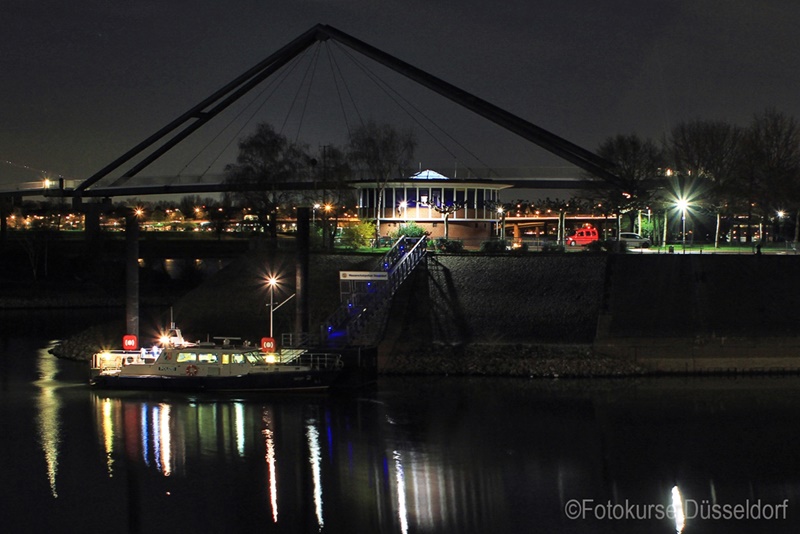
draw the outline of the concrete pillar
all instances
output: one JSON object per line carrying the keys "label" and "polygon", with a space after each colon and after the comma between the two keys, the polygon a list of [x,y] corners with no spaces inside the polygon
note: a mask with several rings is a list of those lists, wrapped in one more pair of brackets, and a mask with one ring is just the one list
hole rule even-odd
{"label": "concrete pillar", "polygon": [[309,305],[308,282],[310,241],[310,207],[297,207],[296,260],[295,304],[296,309],[294,335],[299,340],[305,334],[309,333]]}
{"label": "concrete pillar", "polygon": [[7,238],[7,222],[6,218],[10,212],[10,199],[7,203],[6,199],[0,199],[0,247],[6,242]]}

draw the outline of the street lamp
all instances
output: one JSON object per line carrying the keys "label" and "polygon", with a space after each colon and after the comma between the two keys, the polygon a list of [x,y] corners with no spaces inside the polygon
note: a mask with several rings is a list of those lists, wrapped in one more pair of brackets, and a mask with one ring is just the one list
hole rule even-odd
{"label": "street lamp", "polygon": [[276,277],[272,276],[267,279],[267,283],[269,287],[269,292],[270,296],[269,307],[270,312],[269,315],[270,319],[269,326],[270,324],[269,333],[269,337],[273,339],[273,312],[274,310],[273,305],[274,289],[278,281]]}
{"label": "street lamp", "polygon": [[681,210],[682,230],[682,242],[683,252],[685,255],[686,243],[686,211],[688,206],[688,202],[685,198],[681,198],[676,202],[676,207]]}
{"label": "street lamp", "polygon": [[319,203],[315,203],[313,206],[312,215],[312,227],[315,227],[315,219],[316,209],[317,211],[320,207],[320,205]]}
{"label": "street lamp", "polygon": [[501,220],[501,228],[500,237],[502,241],[505,241],[505,235],[506,231],[505,224],[505,211],[503,206],[501,206],[497,208],[497,212]]}

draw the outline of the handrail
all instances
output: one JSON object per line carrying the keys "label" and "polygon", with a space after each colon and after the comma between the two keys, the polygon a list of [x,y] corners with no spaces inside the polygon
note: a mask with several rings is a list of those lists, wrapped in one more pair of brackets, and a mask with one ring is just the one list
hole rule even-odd
{"label": "handrail", "polygon": [[[373,293],[367,293],[357,294],[341,303],[337,309],[328,319],[322,327],[322,338],[330,342],[332,337],[337,334],[345,336],[344,342],[349,343],[356,334],[362,330],[365,326],[389,301],[399,287],[425,255],[427,251],[427,241],[426,237],[416,238],[410,238],[403,235],[383,257],[381,261],[381,269],[388,272],[388,282]],[[407,247],[413,242],[411,249]]]}

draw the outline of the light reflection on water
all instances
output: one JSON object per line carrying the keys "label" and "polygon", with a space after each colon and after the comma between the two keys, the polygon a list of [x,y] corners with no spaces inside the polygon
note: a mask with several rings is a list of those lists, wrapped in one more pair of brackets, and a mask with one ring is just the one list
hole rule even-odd
{"label": "light reflection on water", "polygon": [[[676,514],[664,520],[624,522],[565,519],[564,506],[572,499],[681,506],[687,501],[736,504],[749,498],[777,504],[790,498],[790,521],[761,525],[770,532],[793,531],[800,513],[800,460],[795,451],[799,435],[800,379],[729,381],[720,380],[589,383],[417,378],[382,380],[378,392],[349,396],[246,396],[226,398],[102,393],[58,377],[64,365],[39,349],[35,362],[36,377],[29,404],[35,440],[14,442],[14,456],[28,467],[27,476],[42,483],[12,491],[6,487],[0,497],[14,496],[20,504],[18,515],[11,514],[11,526],[38,520],[45,530],[93,513],[124,526],[121,531],[165,530],[165,524],[208,531],[224,527],[230,519],[223,510],[238,509],[236,530],[278,532],[351,532],[354,524],[362,532],[530,532],[539,530],[573,532],[635,532],[752,531],[753,523],[711,523]],[[86,493],[114,497],[126,506],[97,509],[81,499]],[[18,410],[0,423],[5,429],[19,423],[28,393],[21,393]],[[24,485],[26,479],[12,473],[9,484]],[[29,511],[35,508],[49,511],[32,520]],[[99,520],[96,532],[107,531]]]}
{"label": "light reflection on water", "polygon": [[671,492],[673,511],[674,509],[675,531],[679,534],[684,530],[685,524],[685,517],[683,507],[683,499],[678,486],[674,486]]}
{"label": "light reflection on water", "polygon": [[[316,530],[323,531],[326,527],[325,494],[344,500],[357,498],[356,506],[392,510],[382,518],[401,533],[451,524],[455,527],[468,525],[474,517],[448,517],[453,513],[463,513],[465,501],[479,505],[493,491],[491,474],[481,472],[477,477],[450,464],[442,454],[423,450],[387,423],[392,438],[376,449],[366,450],[368,445],[347,429],[352,424],[363,426],[365,421],[334,422],[326,414],[329,408],[325,399],[315,398],[308,403],[293,401],[274,404],[255,403],[238,400],[155,400],[120,397],[93,391],[97,439],[109,479],[117,475],[115,468],[122,462],[137,463],[165,477],[180,475],[192,479],[191,464],[204,460],[220,460],[223,465],[260,456],[264,464],[265,511],[273,524],[281,524],[280,503],[286,501],[297,509],[299,499],[311,502]],[[373,421],[392,420],[373,410]],[[307,494],[298,495],[294,485],[310,488]],[[298,462],[297,450],[305,450],[305,458]],[[351,485],[354,480],[371,481],[365,485]],[[360,511],[362,515],[371,515],[369,509]],[[373,469],[384,464],[388,469]],[[376,453],[382,457],[376,463]]]}
{"label": "light reflection on water", "polygon": [[314,505],[316,518],[320,532],[324,526],[322,492],[321,457],[319,439],[319,433],[316,427],[316,422],[313,418],[306,421],[306,435],[308,440],[309,460],[312,471]]}
{"label": "light reflection on water", "polygon": [[264,425],[264,429],[262,432],[265,440],[266,450],[266,461],[268,469],[268,473],[269,501],[272,514],[273,524],[278,522],[277,478],[276,471],[277,463],[276,465],[275,444],[274,433],[272,429],[272,415],[270,407],[265,407],[262,418]]}
{"label": "light reflection on water", "polygon": [[51,493],[54,498],[58,497],[56,481],[58,471],[59,451],[61,442],[60,421],[59,413],[62,406],[56,391],[60,385],[56,380],[58,368],[55,358],[51,357],[47,352],[53,345],[52,343],[39,350],[37,361],[38,379],[36,383],[40,391],[37,398],[38,412],[38,424],[39,438],[44,455],[45,462],[47,467],[47,477]]}

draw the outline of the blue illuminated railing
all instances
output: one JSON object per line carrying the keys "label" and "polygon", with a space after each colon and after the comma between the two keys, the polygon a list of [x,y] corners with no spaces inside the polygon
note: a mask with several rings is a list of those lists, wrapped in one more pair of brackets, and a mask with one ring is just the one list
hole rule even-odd
{"label": "blue illuminated railing", "polygon": [[380,269],[388,274],[388,280],[384,283],[368,285],[367,291],[354,294],[342,303],[321,327],[321,337],[328,345],[350,345],[359,337],[366,345],[374,341],[375,331],[370,332],[370,327],[380,326],[378,319],[387,310],[392,297],[403,282],[425,257],[427,252],[427,241],[426,237],[418,238],[401,237],[381,260]]}

